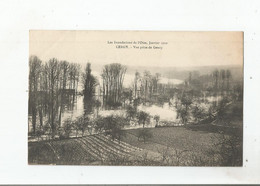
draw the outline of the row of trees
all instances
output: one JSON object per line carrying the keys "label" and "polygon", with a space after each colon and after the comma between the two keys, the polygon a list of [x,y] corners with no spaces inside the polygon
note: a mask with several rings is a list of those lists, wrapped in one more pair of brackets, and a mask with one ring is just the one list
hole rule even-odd
{"label": "row of trees", "polygon": [[123,88],[124,77],[127,69],[126,66],[124,66],[118,63],[112,63],[114,64],[105,65],[102,71],[101,78],[102,76],[103,82],[103,102],[105,107],[108,108],[115,107],[121,105]]}
{"label": "row of trees", "polygon": [[[111,115],[103,117],[103,116],[92,117],[85,113],[79,117],[74,120],[71,118],[66,119],[63,124],[63,126],[58,128],[58,132],[57,133],[60,139],[64,139],[73,136],[77,137],[80,133],[82,137],[86,134],[86,130],[90,136],[93,132],[98,133],[103,133],[112,137],[113,140],[116,139],[120,141],[125,134],[124,129],[125,126],[130,125],[131,121],[136,122],[143,127],[138,134],[138,139],[143,139],[143,142],[152,137],[150,132],[145,126],[150,123],[151,119],[153,118],[158,126],[160,118],[160,115],[151,116],[147,113],[143,111],[138,111],[133,107],[129,105],[127,108],[126,116]],[[48,136],[49,132],[48,129],[37,133],[38,137],[44,134]]]}
{"label": "row of trees", "polygon": [[213,71],[212,75],[214,80],[214,88],[217,90],[226,91],[224,90],[228,91],[230,88],[230,82],[232,78],[232,76],[230,70],[226,69],[228,70],[220,69],[222,70],[217,70]]}
{"label": "row of trees", "polygon": [[[59,61],[54,58],[45,63],[44,63],[36,56],[31,56],[29,60],[29,67],[30,71],[29,76],[29,113],[32,117],[32,125],[33,129],[32,134],[35,135],[45,133],[48,131],[52,134],[52,137],[59,133],[65,133],[64,136],[67,136],[69,130],[72,126],[77,125],[68,119],[64,121],[64,125],[62,127],[61,118],[65,108],[69,108],[66,99],[73,106],[80,78],[82,80],[84,101],[84,114],[80,119],[75,122],[81,123],[81,126],[87,125],[88,121],[82,118],[88,118],[90,113],[93,111],[93,106],[100,107],[102,103],[95,96],[96,87],[99,83],[97,79],[91,74],[91,65],[89,62],[82,74],[80,65],[63,61]],[[123,90],[123,82],[126,71],[126,67],[120,64],[114,63],[116,64],[105,65],[102,73],[103,85],[103,103],[106,108],[115,107],[122,104],[122,102],[129,98],[129,92]],[[47,118],[47,122],[44,122],[44,118]],[[82,125],[82,121],[86,122]],[[98,115],[98,108],[97,110],[97,117]],[[49,126],[50,130],[47,130]]]}
{"label": "row of trees", "polygon": [[232,88],[233,85],[234,87],[234,79],[232,78],[232,74],[230,70],[228,69],[223,69],[219,70],[217,69],[208,74],[203,75],[199,75],[199,73],[198,71],[194,71],[189,73],[189,77],[185,80],[185,83],[195,90],[206,91],[213,91],[216,95],[216,93],[220,93],[222,94],[225,92],[229,92]]}
{"label": "row of trees", "polygon": [[[198,121],[210,115],[214,110],[208,109],[207,113],[199,105],[199,101],[206,91],[210,95],[218,96],[218,92],[234,92],[241,97],[241,87],[235,87],[230,70],[215,70],[209,75],[203,75],[201,76],[197,73],[191,73],[184,84],[174,87],[170,84],[163,85],[160,81],[161,75],[157,73],[153,75],[148,71],[145,71],[142,76],[139,72],[135,73],[134,83],[132,88],[126,89],[123,84],[127,68],[119,63],[114,63],[104,66],[101,75],[103,83],[102,87],[103,105],[106,109],[114,108],[126,103],[126,99],[130,102],[127,113],[130,118],[137,118],[136,121],[144,127],[145,123],[149,121],[150,115],[144,112],[137,112],[137,106],[141,101],[146,102],[162,103],[167,102],[171,103],[170,99],[175,98],[175,106],[177,110],[177,118],[181,118],[182,122],[186,125],[191,115]],[[92,110],[92,106],[101,107],[101,102],[95,98],[96,92],[96,87],[99,83],[97,79],[92,75],[91,64],[88,63],[83,73],[80,72],[80,65],[58,60],[54,58],[45,63],[35,56],[30,56],[30,63],[29,88],[29,113],[32,117],[33,132],[35,135],[37,119],[39,117],[39,127],[43,128],[43,118],[47,115],[47,123],[50,127],[54,136],[57,127],[61,127],[61,116],[64,111],[69,105],[73,106],[75,96],[80,78],[82,79],[84,100],[85,119]]]}
{"label": "row of trees", "polygon": [[[113,140],[117,138],[120,142],[124,134],[124,130],[123,129],[125,125],[129,125],[129,121],[124,117],[113,115],[105,117],[102,117],[92,118],[85,114],[82,115],[73,120],[72,118],[67,118],[64,122],[62,127],[57,128],[57,133],[56,133],[60,139],[66,139],[71,137],[72,136],[78,137],[79,136],[85,136],[86,134],[90,134],[90,136],[93,132],[100,133],[104,133],[105,135],[109,135],[111,136]],[[49,135],[51,131],[51,129],[50,128],[44,128],[46,129],[38,130],[36,132],[36,136],[38,137],[38,141],[43,135],[50,137],[49,138],[53,137]]]}
{"label": "row of trees", "polygon": [[138,98],[140,97],[144,99],[144,101],[147,101],[147,99],[152,99],[152,96],[159,93],[159,82],[161,75],[162,74],[157,73],[153,75],[148,71],[144,71],[143,75],[142,75],[138,72],[135,73],[134,83],[133,86],[134,98]]}
{"label": "row of trees", "polygon": [[61,115],[65,108],[73,105],[79,81],[80,75],[80,65],[74,63],[70,63],[66,61],[59,61],[55,58],[50,59],[48,62],[44,63],[36,56],[31,56],[29,59],[29,113],[32,117],[33,135],[36,131],[37,118],[39,118],[39,127],[42,128],[44,123],[43,124],[44,117],[47,117],[47,122],[51,128],[52,132],[54,133],[57,127],[61,125]]}
{"label": "row of trees", "polygon": [[[143,111],[138,111],[133,107],[129,105],[127,108],[126,117],[123,116],[113,115],[103,117],[98,115],[96,118],[91,117],[85,113],[81,116],[73,120],[69,118],[64,121],[64,125],[60,128],[59,135],[62,138],[69,138],[72,132],[75,131],[75,136],[77,137],[80,131],[82,136],[84,136],[86,130],[88,134],[92,134],[94,132],[99,133],[103,133],[112,137],[112,139],[117,139],[120,141],[124,135],[124,127],[130,124],[131,120],[136,122],[143,127],[143,128],[138,135],[138,138],[141,138],[145,142],[147,139],[152,137],[148,129],[147,131],[145,127],[149,123],[152,118],[149,114]],[[157,127],[159,123],[160,116],[156,114],[153,118],[155,120]]]}
{"label": "row of trees", "polygon": [[[185,124],[191,119],[196,122],[206,118],[212,118],[218,115],[222,115],[225,113],[222,113],[227,104],[232,102],[241,101],[243,96],[243,91],[242,82],[238,80],[235,81],[232,77],[230,70],[225,70],[214,70],[211,74],[203,75],[192,75],[195,73],[190,73],[189,76],[185,82],[179,86],[175,92],[175,105],[177,112],[177,118],[180,118],[183,123]],[[211,101],[207,100],[206,96],[211,97]]]}

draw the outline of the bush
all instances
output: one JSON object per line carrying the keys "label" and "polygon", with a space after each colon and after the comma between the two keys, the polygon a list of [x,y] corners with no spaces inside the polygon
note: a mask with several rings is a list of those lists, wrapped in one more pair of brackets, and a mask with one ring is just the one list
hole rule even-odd
{"label": "bush", "polygon": [[136,107],[135,109],[134,107],[130,105],[129,106],[128,105],[126,109],[127,119],[128,117],[131,121],[134,117],[135,119],[135,117],[137,113]]}
{"label": "bush", "polygon": [[205,110],[201,107],[197,105],[196,105],[192,107],[192,111],[191,111],[193,115],[195,122],[198,122],[205,118],[206,118],[207,114]]}
{"label": "bush", "polygon": [[65,134],[64,132],[59,131],[58,133],[59,139],[63,140],[61,139],[67,139],[68,138]]}
{"label": "bush", "polygon": [[[217,163],[223,166],[242,166],[243,152],[243,135],[242,128],[233,129],[231,128],[227,131],[219,130],[217,136],[216,134],[214,138],[212,138],[213,143],[212,144],[213,146],[212,151],[209,151],[210,154],[218,155]],[[228,133],[228,135],[226,134],[224,133]]]}
{"label": "bush", "polygon": [[137,113],[137,115],[138,123],[143,125],[143,129],[146,123],[150,123],[150,118],[151,116],[147,113],[143,111],[141,111]]}
{"label": "bush", "polygon": [[122,130],[124,126],[129,124],[129,121],[124,117],[116,116],[113,115],[105,117],[100,117],[96,120],[95,124],[96,124],[95,128],[97,132],[105,132],[106,135],[110,135],[114,141],[115,138],[116,139],[118,139],[120,141],[122,137],[123,136],[125,135],[124,130]]}
{"label": "bush", "polygon": [[35,137],[36,135],[38,142],[39,140],[44,133],[44,131],[40,129],[37,129],[35,133]]}
{"label": "bush", "polygon": [[60,127],[58,130],[58,135],[60,139],[64,139],[69,138],[73,128],[72,120],[70,119],[66,119],[64,122],[63,127]]}
{"label": "bush", "polygon": [[[78,117],[74,123],[74,127],[76,130],[76,137],[78,134],[78,130],[80,130],[83,138],[83,135],[84,137],[85,131],[89,128],[91,128],[92,130],[91,124],[92,126],[92,121],[90,119],[87,115],[83,114],[82,116]],[[89,130],[89,134],[90,133],[93,131]]]}

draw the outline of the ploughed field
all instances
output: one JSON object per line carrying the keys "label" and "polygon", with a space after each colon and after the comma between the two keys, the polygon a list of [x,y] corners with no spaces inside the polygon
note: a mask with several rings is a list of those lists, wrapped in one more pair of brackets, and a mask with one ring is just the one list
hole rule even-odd
{"label": "ploughed field", "polygon": [[29,142],[29,153],[28,160],[29,164],[46,164],[69,165],[170,165],[174,166],[178,165],[189,166],[206,166],[209,164],[201,161],[201,159],[209,161],[209,159],[213,157],[207,157],[207,152],[211,150],[212,146],[211,147],[212,140],[215,134],[199,131],[194,131],[181,127],[164,127],[162,128],[151,128],[145,130],[150,130],[153,136],[144,143],[142,140],[138,140],[138,131],[143,129],[139,129],[126,130],[125,135],[120,142],[117,140],[112,140],[110,136],[106,136],[103,134],[97,134],[83,137],[60,140],[55,140],[35,142]]}
{"label": "ploughed field", "polygon": [[112,140],[109,136],[105,136],[104,134],[97,134],[84,137],[76,138],[61,140],[57,140],[37,142],[33,142],[29,143],[29,164],[55,164],[68,165],[83,164],[87,165],[98,164],[104,164],[109,162],[111,164],[115,164],[122,159],[128,159],[132,156],[135,157],[142,149],[136,147],[124,142],[116,140]]}

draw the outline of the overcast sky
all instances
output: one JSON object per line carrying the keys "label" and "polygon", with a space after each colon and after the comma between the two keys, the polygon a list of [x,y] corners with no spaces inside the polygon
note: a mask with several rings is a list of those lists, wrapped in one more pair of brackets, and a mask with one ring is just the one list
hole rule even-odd
{"label": "overcast sky", "polygon": [[[243,61],[243,32],[161,32],[125,31],[30,31],[30,55],[36,55],[44,61],[48,61],[49,59],[54,57],[60,60],[66,60],[70,62],[75,62],[83,64],[89,62],[93,64],[98,64],[119,63],[136,66],[190,66],[233,65],[242,65]],[[163,45],[134,45],[137,46],[151,46],[164,47],[161,49],[134,49],[132,44],[128,45],[129,49],[117,49],[115,44],[108,44],[108,41],[124,41],[131,42],[135,41],[152,42],[166,42],[169,44]]]}

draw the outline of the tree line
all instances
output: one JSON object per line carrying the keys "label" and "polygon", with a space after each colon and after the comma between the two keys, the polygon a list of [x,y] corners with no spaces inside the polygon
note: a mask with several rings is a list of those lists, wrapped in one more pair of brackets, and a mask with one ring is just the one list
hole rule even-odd
{"label": "tree line", "polygon": [[[32,118],[32,122],[33,134],[35,134],[37,129],[37,123],[39,123],[39,128],[41,129],[44,127],[49,127],[54,136],[57,126],[61,126],[61,115],[66,105],[72,106],[75,98],[78,86],[80,75],[80,65],[75,63],[70,63],[66,61],[60,61],[55,58],[50,59],[48,62],[43,62],[36,56],[30,56],[29,61],[29,114]],[[47,119],[47,125],[44,126],[44,117],[48,118]]]}
{"label": "tree line", "polygon": [[112,63],[114,64],[105,65],[102,71],[101,78],[102,76],[103,84],[103,103],[106,105],[103,105],[107,108],[116,107],[121,105],[123,88],[124,77],[127,69],[126,66],[122,65],[118,63]]}
{"label": "tree line", "polygon": [[[242,81],[234,80],[231,73],[229,69],[222,69],[220,70],[215,70],[209,74],[203,75],[199,75],[198,73],[190,72],[188,77],[183,84],[179,85],[177,90],[175,92],[175,107],[177,110],[177,118],[180,118],[185,125],[188,121],[198,122],[206,118],[210,118],[212,119],[218,116],[224,115],[223,111],[227,104],[233,102],[242,101],[243,96],[243,92]],[[210,97],[214,100],[208,101],[207,97]],[[208,108],[201,106],[204,104],[208,105]]]}
{"label": "tree line", "polygon": [[144,71],[142,76],[138,71],[135,74],[134,82],[133,86],[134,98],[141,98],[145,101],[144,102],[151,100],[153,95],[158,94],[159,92],[159,83],[161,75],[162,74],[157,73],[153,75],[153,74],[150,73],[150,71]]}
{"label": "tree line", "polygon": [[[128,88],[124,88],[124,80],[127,69],[127,67],[118,63],[109,64],[104,66],[101,72],[102,83],[99,87],[100,97],[96,98],[96,91],[99,84],[98,80],[92,73],[91,64],[88,62],[82,73],[80,64],[61,61],[53,58],[46,62],[42,62],[37,56],[31,56],[29,60],[29,113],[32,119],[33,134],[35,134],[38,126],[42,131],[44,127],[49,127],[53,137],[62,124],[62,114],[66,108],[73,107],[78,88],[80,82],[83,87],[82,93],[84,97],[84,114],[81,118],[88,118],[88,116],[93,110],[93,106],[96,107],[97,113],[101,105],[106,109],[112,109],[120,107],[123,105],[129,118],[137,118],[136,122],[144,126],[147,121],[149,123],[149,114],[141,111],[137,112],[137,106],[141,103],[148,103],[163,104],[167,101],[171,107],[173,104],[171,100],[175,98],[174,105],[177,111],[177,116],[185,125],[189,121],[191,117],[198,121],[208,117],[212,117],[212,113],[221,110],[224,104],[222,103],[217,107],[206,110],[200,106],[201,101],[205,102],[205,95],[221,96],[227,98],[222,100],[222,102],[229,100],[233,96],[236,100],[241,99],[243,91],[240,82],[236,82],[232,79],[232,75],[229,69],[216,70],[209,74],[199,76],[199,72],[191,72],[183,84],[177,85],[160,83],[161,77],[159,73],[152,74],[148,71],[144,71],[142,74],[136,71],[132,87]],[[159,119],[156,115],[156,124],[158,127]],[[45,126],[44,124],[44,118],[48,118]],[[129,101],[126,108],[126,100]]]}
{"label": "tree line", "polygon": [[[52,139],[55,135],[68,136],[72,129],[79,130],[79,129],[84,133],[85,129],[90,128],[90,123],[94,124],[88,120],[89,116],[93,111],[93,107],[97,107],[97,117],[98,115],[98,109],[101,105],[101,101],[96,97],[96,88],[99,83],[96,77],[92,73],[91,64],[88,62],[82,73],[80,64],[61,61],[55,58],[53,58],[46,62],[42,62],[37,56],[30,56],[29,61],[29,114],[32,119],[32,135],[38,135],[46,134],[47,130],[51,133]],[[113,63],[114,64],[105,65],[102,72],[103,87],[102,98],[104,108],[114,108],[121,104],[125,94],[123,91],[123,84],[124,78],[127,68],[121,64]],[[73,106],[77,95],[79,84],[82,84],[83,89],[81,93],[84,97],[83,101],[84,105],[84,112],[82,116],[76,119],[76,123],[69,118],[65,120],[63,126],[61,119],[65,108],[73,110]],[[48,118],[45,123],[44,118]]]}

